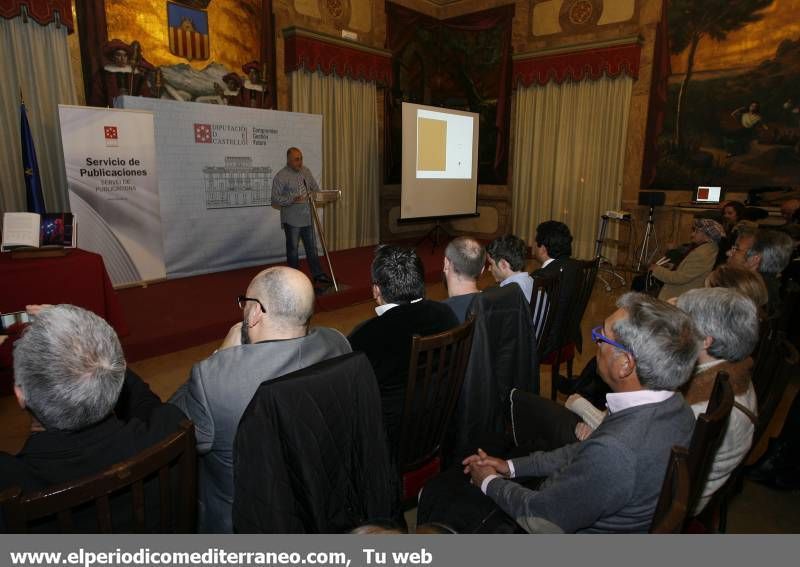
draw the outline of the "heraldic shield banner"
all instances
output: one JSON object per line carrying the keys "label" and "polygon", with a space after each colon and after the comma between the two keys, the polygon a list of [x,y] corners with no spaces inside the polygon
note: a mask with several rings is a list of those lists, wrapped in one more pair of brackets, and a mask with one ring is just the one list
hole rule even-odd
{"label": "heraldic shield banner", "polygon": [[169,34],[169,48],[171,53],[189,60],[204,60],[209,59],[210,55],[208,23],[208,15],[205,11],[193,9],[170,2],[167,2]]}

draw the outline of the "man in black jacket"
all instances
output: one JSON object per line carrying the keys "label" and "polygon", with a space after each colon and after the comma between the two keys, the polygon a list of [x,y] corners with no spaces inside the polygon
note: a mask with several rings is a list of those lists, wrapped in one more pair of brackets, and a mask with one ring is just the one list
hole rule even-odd
{"label": "man in black jacket", "polygon": [[[15,456],[0,452],[0,490],[17,485],[28,492],[95,474],[113,464],[131,457],[162,440],[175,431],[185,416],[178,408],[161,402],[138,376],[128,371],[119,341],[111,326],[95,314],[70,304],[43,308],[14,346],[15,393],[18,403],[32,415],[31,434],[21,451]],[[120,517],[113,517],[115,530],[126,531],[124,522],[131,517],[128,511],[119,526]],[[75,529],[96,531],[97,526],[83,525],[78,521]]]}
{"label": "man in black jacket", "polygon": [[403,409],[408,375],[412,335],[424,336],[440,333],[458,325],[458,320],[448,305],[425,299],[424,271],[422,262],[414,250],[391,246],[382,246],[377,249],[371,268],[373,297],[378,305],[375,309],[377,316],[360,324],[348,337],[354,351],[362,351],[367,355],[374,369],[381,395],[384,422],[391,448],[396,446]]}
{"label": "man in black jacket", "polygon": [[[531,277],[546,276],[560,279],[558,305],[550,335],[547,339],[547,347],[545,352],[549,353],[560,347],[559,343],[562,336],[570,341],[580,344],[581,338],[579,325],[569,329],[563,329],[567,323],[566,319],[576,291],[577,277],[577,265],[570,257],[572,253],[572,236],[568,227],[563,223],[551,220],[538,224],[533,251],[534,258],[541,263],[541,267],[531,273]],[[536,298],[531,298],[531,310],[535,312],[536,304]]]}

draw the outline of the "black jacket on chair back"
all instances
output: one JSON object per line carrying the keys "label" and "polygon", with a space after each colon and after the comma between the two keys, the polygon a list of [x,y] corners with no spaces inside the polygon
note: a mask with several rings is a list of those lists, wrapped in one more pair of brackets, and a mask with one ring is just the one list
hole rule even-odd
{"label": "black jacket on chair back", "polygon": [[454,445],[456,456],[468,448],[485,433],[504,433],[509,393],[513,387],[535,393],[539,393],[539,364],[531,324],[530,307],[518,285],[514,284],[503,287],[492,287],[477,295],[472,304],[471,313],[475,315],[475,324],[472,348],[464,382],[454,418]]}
{"label": "black jacket on chair back", "polygon": [[391,466],[381,415],[381,400],[371,364],[363,353],[353,353],[330,359],[263,384],[259,387],[240,421],[234,447],[234,485],[233,520],[235,531],[247,533],[343,533],[368,521],[392,519],[399,511],[399,495],[396,474]]}

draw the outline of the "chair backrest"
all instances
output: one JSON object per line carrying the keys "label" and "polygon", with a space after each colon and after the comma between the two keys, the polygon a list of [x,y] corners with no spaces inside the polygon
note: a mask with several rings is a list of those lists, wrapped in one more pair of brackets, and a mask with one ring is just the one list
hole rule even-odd
{"label": "chair backrest", "polygon": [[446,332],[424,337],[417,335],[413,337],[405,399],[396,464],[400,474],[416,469],[440,453],[443,441],[458,400],[470,355],[475,320],[472,314],[465,323]]}
{"label": "chair backrest", "polygon": [[779,328],[778,318],[772,317],[761,323],[761,328],[758,342],[753,354],[754,364],[752,371],[752,381],[759,404],[769,389],[780,361],[779,352],[782,348],[781,342],[785,335]]}
{"label": "chair backrest", "polygon": [[530,304],[532,316],[532,326],[539,359],[544,359],[550,346],[548,339],[550,337],[559,303],[558,298],[560,275],[559,277],[537,276],[534,281]]}
{"label": "chair backrest", "polygon": [[381,410],[381,396],[372,366],[365,353],[355,352],[332,358],[261,384],[242,415],[234,442],[234,495],[232,513],[234,529],[241,533],[345,533],[364,523],[394,518],[399,511],[399,493],[396,473],[391,464]]}
{"label": "chair backrest", "polygon": [[670,533],[680,533],[689,510],[690,486],[690,478],[688,462],[688,451],[685,447],[674,446],[671,451],[666,473],[649,533],[659,534]]}
{"label": "chair backrest", "polygon": [[[188,420],[181,423],[179,429],[164,440],[129,459],[116,464],[97,474],[26,495],[17,487],[0,493],[0,507],[9,530],[16,533],[26,533],[34,522],[55,516],[61,533],[73,533],[76,528],[73,516],[76,509],[92,502],[96,511],[97,533],[109,533],[113,532],[112,513],[112,500],[126,490],[130,490],[132,509],[131,523],[126,523],[125,531],[146,532],[145,482],[158,480],[159,532],[192,533],[196,528],[196,444],[193,424]],[[177,468],[174,480],[171,471],[173,465]]]}
{"label": "chair backrest", "polygon": [[[797,365],[799,357],[796,348],[787,340],[784,331],[776,331],[769,341],[770,345],[757,355],[752,376],[752,381],[757,392],[758,414],[758,421],[754,435],[752,448],[755,449],[761,438],[765,434],[775,412],[782,399],[792,373],[793,366]],[[769,358],[765,362],[764,358]]]}
{"label": "chair backrest", "polygon": [[445,457],[459,457],[463,450],[474,450],[473,443],[481,436],[491,433],[505,433],[508,419],[508,395],[513,388],[539,393],[539,363],[532,331],[530,305],[517,284],[503,287],[491,287],[476,295],[470,313],[475,316],[475,326],[466,374],[451,427],[452,436],[448,435],[445,451]]}
{"label": "chair backrest", "polygon": [[690,444],[688,462],[691,482],[690,501],[690,509],[693,509],[700,497],[717,449],[725,433],[734,402],[734,395],[727,372],[718,372],[707,407],[706,411],[698,416]]}
{"label": "chair backrest", "polygon": [[[567,320],[563,329],[562,346],[572,340],[571,334],[575,329],[580,337],[580,325],[589,302],[596,278],[600,260],[599,257],[592,260],[573,260],[577,265],[577,271],[576,286],[573,298],[570,304],[570,310],[567,316]],[[582,345],[578,344],[579,351]]]}

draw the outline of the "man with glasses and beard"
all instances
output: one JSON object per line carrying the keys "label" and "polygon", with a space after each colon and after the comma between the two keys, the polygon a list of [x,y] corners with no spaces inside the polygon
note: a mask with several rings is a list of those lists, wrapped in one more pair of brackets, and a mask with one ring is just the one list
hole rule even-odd
{"label": "man with glasses and beard", "polygon": [[170,401],[181,409],[195,423],[199,461],[199,531],[205,533],[232,533],[231,509],[233,498],[233,443],[240,418],[261,383],[312,365],[321,361],[351,352],[351,348],[346,338],[336,330],[322,327],[309,329],[309,321],[313,314],[314,292],[312,284],[302,272],[288,267],[272,267],[257,274],[250,283],[245,294],[236,300],[243,311],[243,320],[231,328],[220,348],[208,358],[194,365],[189,379],[176,393]]}

